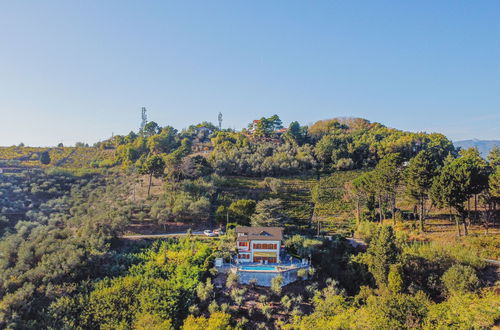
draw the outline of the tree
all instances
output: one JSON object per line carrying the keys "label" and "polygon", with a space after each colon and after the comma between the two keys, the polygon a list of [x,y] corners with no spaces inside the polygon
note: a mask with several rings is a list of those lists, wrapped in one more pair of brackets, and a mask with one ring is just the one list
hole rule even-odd
{"label": "tree", "polygon": [[251,218],[251,222],[252,226],[263,226],[267,227],[278,226],[283,223],[286,217],[282,203],[281,199],[265,199],[257,203],[255,213]]}
{"label": "tree", "polygon": [[203,302],[207,301],[207,300],[212,298],[214,294],[214,286],[212,283],[210,278],[207,278],[206,283],[206,284],[202,282],[199,283],[196,290],[198,298]]}
{"label": "tree", "polygon": [[271,281],[271,289],[277,296],[281,295],[282,289],[282,287],[284,280],[283,276],[279,275],[280,276],[275,276]]}
{"label": "tree", "polygon": [[[179,144],[177,136],[177,130],[170,126],[165,126],[161,131],[161,133],[152,135],[148,138],[147,143],[149,149],[151,153],[169,153],[173,151]],[[150,124],[155,122],[149,122],[146,126]]]}
{"label": "tree", "polygon": [[270,124],[271,128],[272,126],[273,131],[275,131],[279,129],[283,128],[282,122],[278,115],[276,114],[267,119]]}
{"label": "tree", "polygon": [[239,279],[239,277],[237,273],[230,272],[227,277],[226,282],[226,287],[228,288],[232,288],[237,286]]}
{"label": "tree", "polygon": [[420,231],[424,232],[425,212],[425,203],[429,196],[429,192],[431,188],[433,180],[437,172],[437,167],[430,152],[424,150],[416,154],[418,155],[411,159],[405,173],[406,194],[416,201],[419,208]]}
{"label": "tree", "polygon": [[51,160],[50,155],[48,151],[43,151],[40,155],[39,160],[40,158],[40,163],[46,165],[50,164]]}
{"label": "tree", "polygon": [[341,133],[342,134],[332,134],[323,136],[320,141],[316,145],[315,152],[319,160],[322,162],[323,168],[327,170],[332,168],[332,163],[335,168],[341,159],[345,159],[349,158],[349,147],[350,137],[345,134]]}
{"label": "tree", "polygon": [[356,208],[356,222],[358,226],[361,221],[361,207],[363,203],[366,203],[370,196],[374,196],[374,191],[373,172],[365,172],[357,177],[353,180],[344,184],[344,198],[351,201],[354,200]]}
{"label": "tree", "polygon": [[152,121],[150,122],[149,122],[144,126],[144,130],[143,132],[144,136],[149,137],[160,133],[161,129],[161,128],[156,122]]}
{"label": "tree", "polygon": [[500,203],[500,147],[494,147],[490,152],[489,157],[488,155],[489,164],[491,168],[491,172],[488,179],[488,192],[485,196],[488,203],[489,211],[488,209],[486,225],[487,225],[489,217],[493,215],[494,219],[497,207],[497,204]]}
{"label": "tree", "polygon": [[136,319],[134,323],[134,330],[149,330],[153,329],[160,330],[170,330],[174,329],[170,320],[164,320],[158,316],[153,314],[144,313],[139,315]]}
{"label": "tree", "polygon": [[381,222],[384,218],[381,210],[383,202],[387,202],[390,206],[392,220],[395,221],[395,217],[394,215],[397,189],[399,185],[401,177],[401,159],[398,153],[393,153],[385,156],[377,165],[374,171],[375,188],[376,194],[378,197],[379,207],[381,216]]}
{"label": "tree", "polygon": [[270,177],[266,177],[263,182],[262,181],[263,186],[268,188],[275,194],[277,194],[284,191],[285,187],[285,185],[283,181],[279,179]]}
{"label": "tree", "polygon": [[161,156],[157,155],[153,155],[149,157],[148,157],[144,163],[141,168],[141,173],[149,175],[148,196],[150,195],[150,191],[152,183],[152,177],[161,177],[163,174],[165,167],[165,162],[163,158]]}
{"label": "tree", "polygon": [[255,211],[256,207],[256,202],[253,200],[249,200],[241,199],[243,200],[238,200],[231,203],[228,209],[230,213],[232,218],[238,223],[242,225],[249,225],[251,217]]}
{"label": "tree", "polygon": [[[469,187],[468,187],[470,195],[474,197],[474,206],[475,213],[476,217],[478,213],[477,203],[478,205],[478,195],[484,191],[488,189],[488,179],[490,168],[485,160],[481,156],[477,148],[470,148],[460,153],[462,154],[462,158],[466,158],[468,163],[471,178],[470,181]],[[468,204],[468,218],[470,222],[470,213],[471,209],[470,204],[470,198],[467,200]]]}
{"label": "tree", "polygon": [[294,122],[291,122],[288,129],[283,136],[284,140],[287,142],[302,145],[305,141],[307,133],[307,128],[305,127],[301,127],[299,123],[296,121],[292,121]]}
{"label": "tree", "polygon": [[451,267],[443,274],[442,279],[444,285],[448,294],[462,294],[468,292],[473,291],[479,287],[480,282],[475,270],[471,267],[467,265],[456,264]]}
{"label": "tree", "polygon": [[496,166],[495,172],[490,175],[489,180],[489,188],[491,195],[495,197],[500,198],[500,166]]}
{"label": "tree", "polygon": [[280,119],[278,115],[274,115],[268,118],[263,117],[258,121],[254,132],[255,136],[264,137],[270,137],[277,130],[283,128],[281,119]]}
{"label": "tree", "polygon": [[399,255],[399,250],[395,243],[396,239],[392,226],[383,225],[379,228],[375,236],[371,241],[366,253],[366,263],[370,272],[371,272],[379,288],[387,287],[388,282],[388,274],[391,265],[397,262]]}
{"label": "tree", "polygon": [[126,143],[133,143],[138,136],[135,132],[131,131],[125,136],[125,139],[124,137]]}
{"label": "tree", "polygon": [[184,330],[229,330],[231,329],[230,325],[231,315],[226,313],[220,312],[213,312],[208,319],[204,316],[196,317],[189,315],[185,321],[182,328]]}
{"label": "tree", "polygon": [[430,330],[433,329],[493,329],[497,323],[500,316],[498,296],[493,290],[491,290],[481,295],[471,294],[455,294],[449,297],[448,300],[438,304],[434,304],[430,306],[428,315],[424,324],[424,329]]}
{"label": "tree", "polygon": [[363,202],[367,205],[368,209],[375,213],[375,209],[374,202],[370,204],[370,201],[374,201],[375,197],[376,187],[375,188],[374,172],[373,171],[369,172],[366,172],[356,178],[352,182],[352,186],[349,186],[351,196],[355,196],[356,202],[356,213],[358,224],[359,226],[361,214],[361,203]]}
{"label": "tree", "polygon": [[494,146],[490,151],[488,155],[488,161],[490,166],[494,168],[495,167],[500,166],[500,147],[498,146]]}
{"label": "tree", "polygon": [[[466,236],[468,232],[467,224],[465,220],[467,215],[467,211],[465,207],[465,203],[478,190],[482,180],[477,164],[474,159],[468,156],[464,156],[447,162],[440,172],[440,175],[435,178],[431,190],[431,198],[434,204],[440,207],[450,207],[455,209],[459,215],[463,224],[464,232]],[[456,218],[456,222],[458,234],[460,234],[458,218]]]}
{"label": "tree", "polygon": [[301,258],[308,258],[312,255],[317,253],[320,248],[322,244],[322,240],[307,238],[301,235],[294,235],[285,241],[285,245],[289,251],[295,255],[297,255]]}
{"label": "tree", "polygon": [[183,158],[180,165],[180,171],[183,176],[191,179],[203,176],[207,176],[213,172],[213,170],[210,164],[205,157],[198,155],[193,157],[188,156]]}
{"label": "tree", "polygon": [[397,294],[402,293],[403,289],[404,282],[403,279],[403,274],[402,265],[400,264],[394,264],[390,266],[388,276],[388,288],[392,294]]}

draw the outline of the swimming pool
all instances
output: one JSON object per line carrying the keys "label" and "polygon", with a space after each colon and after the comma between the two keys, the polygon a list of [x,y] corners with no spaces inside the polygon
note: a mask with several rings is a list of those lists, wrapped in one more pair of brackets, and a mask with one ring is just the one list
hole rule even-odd
{"label": "swimming pool", "polygon": [[252,266],[254,265],[249,265],[247,266],[241,266],[240,269],[243,270],[260,270],[271,271],[275,271],[276,269],[276,267],[274,266],[260,265]]}

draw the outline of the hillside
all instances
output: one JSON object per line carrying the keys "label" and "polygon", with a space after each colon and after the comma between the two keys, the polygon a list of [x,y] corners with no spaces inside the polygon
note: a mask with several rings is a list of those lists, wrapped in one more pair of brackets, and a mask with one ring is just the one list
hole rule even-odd
{"label": "hillside", "polygon": [[[498,323],[498,269],[482,260],[500,258],[499,221],[500,154],[485,160],[474,150],[457,153],[452,143],[441,134],[411,133],[355,118],[322,120],[307,128],[296,122],[284,129],[278,116],[271,116],[242,131],[220,130],[210,123],[201,123],[181,131],[151,122],[140,132],[111,138],[92,147],[64,148],[0,147],[0,259],[0,328],[153,329],[215,329],[436,328],[488,328]],[[310,260],[313,267],[289,285],[265,287],[240,283],[237,276],[213,268],[215,257],[234,263],[236,254],[234,226],[279,226],[284,228],[284,251],[298,260]],[[223,227],[227,234],[208,238],[199,232]],[[155,240],[146,234],[161,234]]]}
{"label": "hillside", "polygon": [[[105,150],[93,147],[56,147],[52,148],[34,147],[24,147],[12,146],[10,147],[0,147],[0,160],[3,166],[16,167],[26,167],[39,166],[43,167],[80,168],[89,168],[96,167],[103,162],[113,166],[114,150]],[[49,155],[45,164],[41,160],[41,156],[45,153]]]}

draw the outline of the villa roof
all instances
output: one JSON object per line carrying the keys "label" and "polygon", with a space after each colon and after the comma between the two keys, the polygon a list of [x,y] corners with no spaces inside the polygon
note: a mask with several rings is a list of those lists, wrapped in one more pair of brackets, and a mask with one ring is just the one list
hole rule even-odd
{"label": "villa roof", "polygon": [[281,241],[283,238],[283,227],[244,227],[240,226],[235,228],[235,232],[238,234],[240,233],[245,235],[238,235],[237,239],[241,241],[260,240],[264,240]]}

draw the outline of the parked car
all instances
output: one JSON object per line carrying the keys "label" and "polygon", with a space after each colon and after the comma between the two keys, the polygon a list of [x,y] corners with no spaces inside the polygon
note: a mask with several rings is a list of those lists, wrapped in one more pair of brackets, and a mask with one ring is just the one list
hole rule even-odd
{"label": "parked car", "polygon": [[220,235],[224,235],[224,233],[223,229],[217,229],[213,231],[213,233],[220,236]]}
{"label": "parked car", "polygon": [[216,234],[210,230],[205,230],[204,229],[203,234],[209,237],[217,236],[216,235]]}

